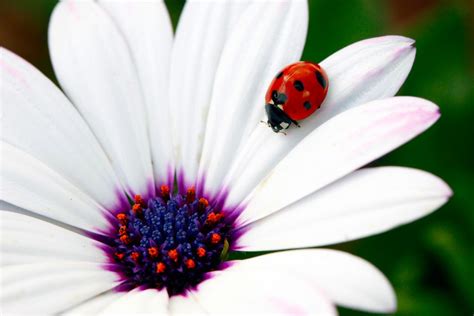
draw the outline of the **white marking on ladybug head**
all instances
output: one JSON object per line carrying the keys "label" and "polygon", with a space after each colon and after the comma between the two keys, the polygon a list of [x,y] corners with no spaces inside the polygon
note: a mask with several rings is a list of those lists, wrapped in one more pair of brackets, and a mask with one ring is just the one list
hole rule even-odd
{"label": "white marking on ladybug head", "polygon": [[285,122],[281,122],[280,125],[280,127],[284,129],[288,128],[290,124],[289,124]]}

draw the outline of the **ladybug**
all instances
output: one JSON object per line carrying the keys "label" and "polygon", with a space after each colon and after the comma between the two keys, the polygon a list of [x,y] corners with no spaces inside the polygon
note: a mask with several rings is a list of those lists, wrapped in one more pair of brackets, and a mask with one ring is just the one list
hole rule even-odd
{"label": "ladybug", "polygon": [[302,61],[287,66],[274,78],[269,87],[265,99],[266,104],[265,108],[268,119],[267,124],[275,133],[279,133],[284,129],[288,129],[292,123],[300,127],[297,121],[305,119],[315,112],[321,105],[327,95],[328,87],[328,78],[326,73],[318,64],[309,62]]}

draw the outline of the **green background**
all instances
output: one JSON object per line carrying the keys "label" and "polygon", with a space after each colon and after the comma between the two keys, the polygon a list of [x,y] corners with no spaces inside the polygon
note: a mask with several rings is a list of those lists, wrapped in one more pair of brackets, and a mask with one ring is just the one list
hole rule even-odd
{"label": "green background", "polygon": [[[409,95],[427,98],[440,106],[442,113],[440,121],[424,134],[373,164],[378,165],[395,165],[408,166],[427,170],[443,178],[453,188],[455,195],[448,204],[433,214],[416,222],[380,235],[332,247],[356,254],[372,262],[384,272],[395,287],[399,302],[398,315],[473,315],[474,311],[474,141],[474,61],[474,1],[410,0],[310,0],[310,22],[308,38],[303,60],[319,61],[348,44],[369,37],[392,34],[404,35],[417,40],[417,55],[414,67],[399,95]],[[0,0],[0,44],[24,57],[53,79],[47,48],[47,28],[49,16],[57,0]],[[178,21],[184,0],[167,1],[174,24]],[[341,315],[361,315],[362,313],[341,309]]]}

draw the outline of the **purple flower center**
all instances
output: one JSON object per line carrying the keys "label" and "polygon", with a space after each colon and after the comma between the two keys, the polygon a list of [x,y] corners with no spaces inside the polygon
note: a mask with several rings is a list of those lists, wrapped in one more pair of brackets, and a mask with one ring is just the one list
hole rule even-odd
{"label": "purple flower center", "polygon": [[125,277],[124,288],[128,290],[138,287],[166,289],[170,295],[181,294],[185,289],[195,286],[204,279],[205,273],[217,269],[222,261],[221,256],[227,251],[231,227],[225,220],[222,212],[213,208],[205,198],[196,198],[194,188],[188,189],[186,195],[177,194],[171,195],[167,186],[162,186],[162,197],[157,197],[144,201],[138,194],[135,198],[135,202],[129,211],[117,214],[117,223],[112,238],[113,259],[119,268],[119,273]]}

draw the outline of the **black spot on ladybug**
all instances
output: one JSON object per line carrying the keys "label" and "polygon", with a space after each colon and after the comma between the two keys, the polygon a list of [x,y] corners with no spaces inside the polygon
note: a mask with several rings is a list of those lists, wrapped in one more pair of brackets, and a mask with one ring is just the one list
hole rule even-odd
{"label": "black spot on ladybug", "polygon": [[308,101],[307,100],[304,104],[304,106],[306,110],[310,110],[311,108],[311,103]]}
{"label": "black spot on ladybug", "polygon": [[294,83],[294,85],[295,89],[299,91],[303,91],[304,90],[304,86],[302,82],[300,80],[296,80]]}
{"label": "black spot on ladybug", "polygon": [[278,98],[278,92],[275,90],[273,90],[272,93],[272,99],[275,100]]}
{"label": "black spot on ladybug", "polygon": [[319,71],[317,71],[315,72],[317,80],[319,83],[323,88],[324,90],[326,87],[326,81],[323,76]]}
{"label": "black spot on ladybug", "polygon": [[282,77],[283,75],[283,71],[282,71],[279,73],[278,74],[276,77],[278,79]]}
{"label": "black spot on ladybug", "polygon": [[287,100],[287,98],[286,94],[282,93],[277,92],[279,91],[273,90],[272,93],[272,99],[274,103],[274,104],[278,105],[279,104],[284,104]]}
{"label": "black spot on ladybug", "polygon": [[278,104],[284,104],[287,100],[287,95],[283,93],[280,93],[278,97]]}

